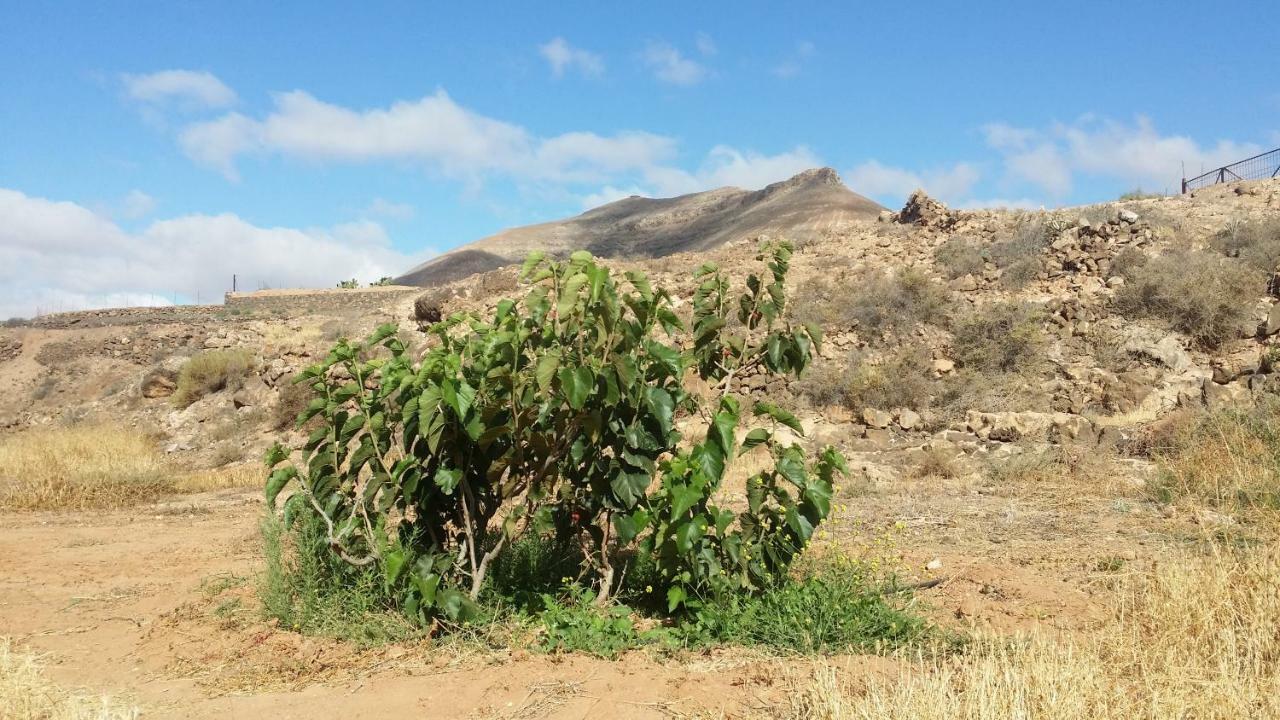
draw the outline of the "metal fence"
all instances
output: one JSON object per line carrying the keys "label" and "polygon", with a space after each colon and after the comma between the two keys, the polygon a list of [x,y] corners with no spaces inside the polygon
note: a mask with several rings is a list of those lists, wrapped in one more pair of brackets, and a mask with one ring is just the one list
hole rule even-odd
{"label": "metal fence", "polygon": [[1182,193],[1216,184],[1258,179],[1273,178],[1280,176],[1280,148],[1250,158],[1209,171],[1194,178],[1182,180]]}

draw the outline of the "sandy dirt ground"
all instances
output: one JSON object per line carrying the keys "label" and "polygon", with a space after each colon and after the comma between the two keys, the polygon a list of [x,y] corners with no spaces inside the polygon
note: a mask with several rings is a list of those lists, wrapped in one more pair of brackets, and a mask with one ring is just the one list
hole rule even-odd
{"label": "sandy dirt ground", "polygon": [[[253,590],[261,559],[258,524],[263,509],[257,492],[223,491],[130,510],[108,512],[11,514],[0,517],[0,632],[43,655],[52,678],[63,685],[111,694],[137,704],[148,718],[368,718],[394,716],[441,718],[559,718],[766,717],[783,713],[791,680],[802,677],[812,659],[768,657],[734,648],[669,656],[636,651],[615,662],[581,655],[549,656],[519,650],[463,651],[425,641],[366,649],[282,631],[261,620]],[[1076,633],[1097,614],[1112,565],[1151,562],[1170,541],[1195,529],[1186,519],[1165,517],[1150,505],[1064,487],[1034,487],[998,492],[966,481],[902,481],[891,489],[862,489],[846,500],[852,509],[830,524],[834,542],[850,548],[879,537],[910,576],[928,576],[922,566],[936,559],[945,582],[918,595],[921,610],[939,622],[1014,632],[1040,626]],[[895,672],[894,660],[875,657],[823,658],[854,679],[869,672]]]}

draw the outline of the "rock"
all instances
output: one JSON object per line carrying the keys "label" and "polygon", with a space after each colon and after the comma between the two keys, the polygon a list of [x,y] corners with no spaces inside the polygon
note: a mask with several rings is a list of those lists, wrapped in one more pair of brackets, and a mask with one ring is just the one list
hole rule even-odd
{"label": "rock", "polygon": [[933,368],[936,373],[941,374],[948,374],[954,371],[955,367],[954,361],[946,358],[938,358],[933,361]]}
{"label": "rock", "polygon": [[170,397],[176,389],[176,375],[161,369],[150,371],[143,379],[140,390],[143,397],[153,399]]}
{"label": "rock", "polygon": [[1113,276],[1107,279],[1106,283],[1106,287],[1113,289],[1121,287],[1125,284],[1125,277],[1116,275],[1118,276]]}
{"label": "rock", "polygon": [[883,450],[890,447],[892,440],[892,435],[888,430],[868,427],[865,432],[862,442],[863,444],[873,450]]}
{"label": "rock", "polygon": [[1268,312],[1265,322],[1262,327],[1263,335],[1268,337],[1275,334],[1280,331],[1280,303],[1276,303],[1271,306]]}
{"label": "rock", "polygon": [[8,361],[16,358],[21,354],[23,343],[18,338],[0,337],[0,362]]}
{"label": "rock", "polygon": [[260,379],[256,377],[246,382],[244,386],[235,392],[232,397],[233,406],[237,409],[265,405],[272,395],[270,388]]}
{"label": "rock", "polygon": [[1235,408],[1246,407],[1252,404],[1252,396],[1246,383],[1235,382],[1223,385],[1215,383],[1210,379],[1206,379],[1203,384],[1202,390],[1204,404],[1211,411],[1216,411]]}
{"label": "rock", "polygon": [[950,282],[952,289],[962,292],[970,292],[978,289],[978,283],[975,277],[971,274],[967,274]]}
{"label": "rock", "polygon": [[904,430],[912,430],[919,426],[921,421],[921,416],[917,413],[910,409],[904,408],[897,412],[897,425]]}
{"label": "rock", "polygon": [[864,408],[862,414],[863,421],[869,428],[878,429],[883,429],[888,427],[893,420],[892,414],[882,410],[871,408]]}
{"label": "rock", "polygon": [[1131,210],[1125,209],[1121,209],[1117,214],[1117,219],[1123,223],[1132,224],[1138,222],[1139,216]]}
{"label": "rock", "polygon": [[926,571],[935,572],[942,569],[943,565],[942,561],[938,558],[934,558],[928,562],[925,566]]}
{"label": "rock", "polygon": [[946,206],[940,202],[931,198],[922,189],[918,189],[911,194],[903,208],[896,216],[897,221],[902,224],[916,224],[924,226],[935,224],[947,218],[949,212]]}
{"label": "rock", "polygon": [[1160,362],[1172,370],[1182,371],[1192,367],[1192,359],[1174,335],[1168,335],[1158,340],[1153,340],[1154,334],[1137,327],[1130,327],[1123,338],[1121,349],[1127,353],[1149,357]]}

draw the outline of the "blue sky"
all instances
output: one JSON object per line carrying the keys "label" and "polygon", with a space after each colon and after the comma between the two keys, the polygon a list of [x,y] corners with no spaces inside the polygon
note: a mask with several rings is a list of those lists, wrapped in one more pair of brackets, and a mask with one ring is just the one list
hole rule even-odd
{"label": "blue sky", "polygon": [[1128,189],[1176,190],[1183,162],[1190,173],[1280,145],[1280,61],[1274,53],[1278,3],[1008,3],[587,3],[197,3],[6,3],[0,14],[0,316],[97,305],[216,298],[237,272],[248,286],[331,285],[343,277],[394,274],[418,260],[506,227],[562,217],[627,194],[673,195],[728,184],[754,188],[814,165],[834,166],[853,189],[894,207],[918,184],[954,205],[1050,206],[1107,200]]}

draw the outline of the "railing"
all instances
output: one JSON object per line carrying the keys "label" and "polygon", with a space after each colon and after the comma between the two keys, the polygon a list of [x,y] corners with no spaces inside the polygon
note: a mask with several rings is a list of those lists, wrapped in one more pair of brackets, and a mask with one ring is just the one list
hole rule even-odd
{"label": "railing", "polygon": [[1191,179],[1182,179],[1182,193],[1216,184],[1268,178],[1280,177],[1280,147],[1244,160],[1212,170]]}

